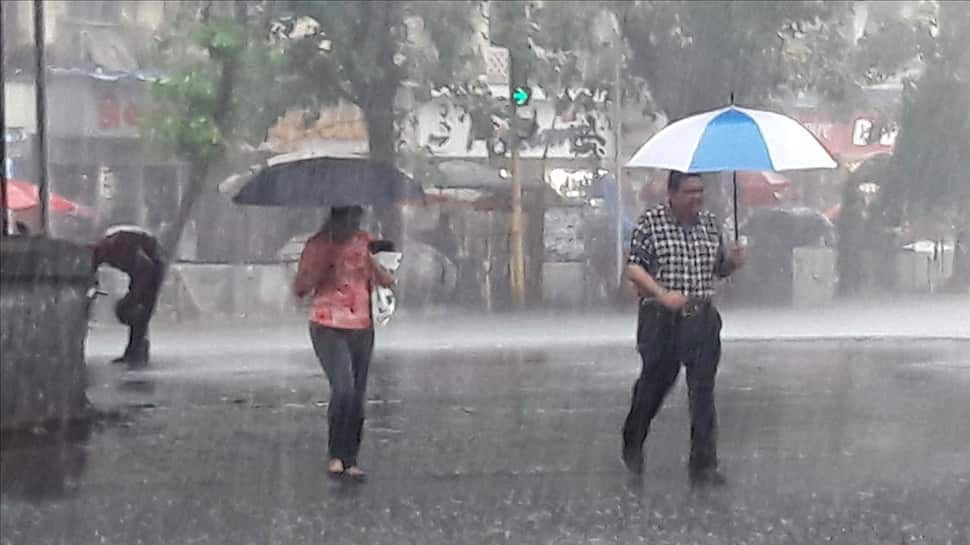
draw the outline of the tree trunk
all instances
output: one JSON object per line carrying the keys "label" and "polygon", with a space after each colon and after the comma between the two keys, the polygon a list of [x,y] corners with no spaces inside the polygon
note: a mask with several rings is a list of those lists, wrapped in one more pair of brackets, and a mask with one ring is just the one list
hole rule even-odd
{"label": "tree trunk", "polygon": [[177,214],[175,220],[166,230],[159,234],[162,247],[169,260],[175,260],[178,244],[185,226],[190,218],[195,204],[201,194],[208,176],[209,164],[203,163],[190,165],[191,171],[188,184],[179,201]]}
{"label": "tree trunk", "polygon": [[[204,188],[211,163],[207,160],[192,162],[188,187],[180,200],[176,218],[170,229],[166,232],[161,234],[162,247],[171,260],[176,258],[175,252],[185,226],[191,216],[194,205]],[[213,115],[213,120],[224,136],[229,132],[226,123],[230,113],[232,91],[235,83],[238,66],[238,56],[231,56],[222,64],[217,93],[217,109]],[[245,2],[239,1],[234,4],[234,14],[236,22],[245,25],[246,7]]]}
{"label": "tree trunk", "polygon": [[[375,85],[375,90],[364,104],[363,109],[367,125],[369,154],[370,160],[395,166],[396,160],[396,138],[394,110],[394,98],[398,87],[396,83],[386,82],[385,84]],[[402,213],[399,205],[392,206],[375,210],[380,224],[382,238],[393,241],[399,249],[404,245],[404,229]]]}

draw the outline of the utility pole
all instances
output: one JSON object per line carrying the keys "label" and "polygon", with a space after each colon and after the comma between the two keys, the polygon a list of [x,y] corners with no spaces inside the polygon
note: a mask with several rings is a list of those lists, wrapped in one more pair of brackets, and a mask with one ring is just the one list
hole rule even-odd
{"label": "utility pole", "polygon": [[[6,121],[6,98],[5,89],[4,52],[2,30],[0,30],[0,214],[0,228],[0,237],[5,237],[9,234],[8,219],[7,190],[7,178]],[[4,18],[3,14],[4,8],[4,3],[0,1],[0,29],[2,29]]]}
{"label": "utility pole", "polygon": [[46,81],[47,65],[45,43],[46,38],[44,12],[44,0],[34,0],[34,20],[36,72],[35,77],[36,133],[37,143],[38,187],[40,218],[39,233],[46,236],[49,230],[49,212],[50,194],[48,182],[47,148]]}
{"label": "utility pole", "polygon": [[615,265],[617,290],[621,289],[624,269],[623,228],[623,195],[622,174],[623,170],[622,159],[622,88],[621,73],[623,57],[620,40],[618,36],[615,43],[614,102],[614,179],[616,184],[615,207],[616,214],[615,223]]}
{"label": "utility pole", "polygon": [[515,59],[515,53],[510,50],[509,59],[509,92],[512,187],[511,248],[510,273],[510,284],[513,302],[516,307],[522,307],[525,303],[524,227],[522,204],[522,171],[520,161],[520,145],[518,132],[519,124],[516,94],[520,89],[516,80]]}

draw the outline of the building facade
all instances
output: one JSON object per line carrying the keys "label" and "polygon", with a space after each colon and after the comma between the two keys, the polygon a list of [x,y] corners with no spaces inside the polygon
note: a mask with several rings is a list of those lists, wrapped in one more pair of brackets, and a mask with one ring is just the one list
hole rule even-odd
{"label": "building facade", "polygon": [[[50,189],[83,205],[89,212],[84,218],[51,214],[49,229],[52,236],[88,243],[112,223],[133,223],[157,230],[170,211],[174,211],[185,174],[183,165],[155,158],[147,150],[141,132],[141,119],[148,106],[150,82],[155,75],[146,62],[145,45],[134,38],[157,30],[172,3],[159,1],[46,1],[45,6],[45,42],[48,64],[46,77],[48,169]],[[24,0],[4,1],[5,34],[4,39],[6,87],[6,125],[8,132],[18,134],[23,143],[11,157],[11,175],[35,183],[38,171],[36,106],[34,24],[32,2]]]}

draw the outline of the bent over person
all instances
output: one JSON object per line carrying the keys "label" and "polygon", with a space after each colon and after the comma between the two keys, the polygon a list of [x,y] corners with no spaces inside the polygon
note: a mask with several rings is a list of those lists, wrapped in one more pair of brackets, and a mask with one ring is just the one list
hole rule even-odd
{"label": "bent over person", "polygon": [[642,360],[641,373],[634,386],[631,407],[623,428],[622,462],[635,474],[643,473],[644,460],[642,449],[651,422],[678,376],[681,364],[685,367],[689,396],[691,450],[688,469],[691,484],[724,484],[724,479],[717,467],[716,437],[717,425],[714,398],[715,377],[721,351],[720,337],[721,317],[712,303],[717,277],[727,277],[743,264],[743,250],[738,244],[727,250],[715,215],[703,209],[704,185],[700,175],[672,171],[668,179],[668,202],[644,211],[633,233],[626,271],[627,281],[634,285],[640,297],[637,334],[637,348]]}
{"label": "bent over person", "polygon": [[115,305],[115,314],[119,321],[129,327],[129,339],[123,355],[112,361],[132,365],[147,364],[149,356],[148,326],[154,311],[163,279],[165,268],[162,249],[156,238],[146,231],[134,226],[116,226],[107,230],[104,237],[93,246],[94,261],[92,266],[96,269],[104,263],[129,275],[128,293]]}

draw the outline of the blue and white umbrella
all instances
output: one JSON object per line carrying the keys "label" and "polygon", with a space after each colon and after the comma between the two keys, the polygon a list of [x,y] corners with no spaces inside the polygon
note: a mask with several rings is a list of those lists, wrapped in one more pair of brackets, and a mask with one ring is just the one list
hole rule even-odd
{"label": "blue and white umbrella", "polygon": [[772,112],[730,106],[724,108],[691,116],[670,124],[647,141],[627,163],[626,167],[651,167],[690,172],[712,172],[738,170],[749,171],[778,171],[837,167],[837,163],[811,132],[792,118]]}
{"label": "blue and white umbrella", "polygon": [[[837,168],[837,163],[814,135],[794,119],[778,113],[731,106],[691,116],[670,124],[652,137],[639,149],[626,166],[659,168],[695,173],[729,171],[777,171],[826,168]],[[735,227],[737,225],[737,185],[735,180],[734,195]]]}

